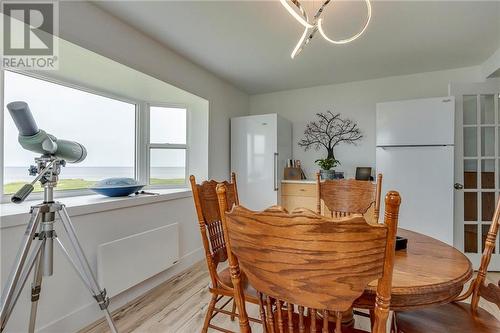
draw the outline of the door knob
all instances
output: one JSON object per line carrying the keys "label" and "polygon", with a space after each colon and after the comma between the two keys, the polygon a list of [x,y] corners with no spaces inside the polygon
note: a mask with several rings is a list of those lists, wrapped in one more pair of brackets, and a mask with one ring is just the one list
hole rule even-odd
{"label": "door knob", "polygon": [[458,190],[463,189],[464,186],[463,185],[459,183],[455,183],[454,186],[454,188]]}

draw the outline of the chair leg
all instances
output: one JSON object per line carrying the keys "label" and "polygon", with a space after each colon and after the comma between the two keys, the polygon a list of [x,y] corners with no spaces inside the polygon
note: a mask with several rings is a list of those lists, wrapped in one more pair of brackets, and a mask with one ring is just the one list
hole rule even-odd
{"label": "chair leg", "polygon": [[203,327],[202,332],[203,333],[207,333],[210,322],[214,311],[215,305],[217,301],[217,295],[213,294],[212,293],[212,297],[208,306],[207,310]]}
{"label": "chair leg", "polygon": [[397,333],[396,322],[396,314],[394,311],[392,314],[391,327],[390,332],[393,333]]}
{"label": "chair leg", "polygon": [[369,313],[371,329],[373,329],[373,327],[375,320],[375,312],[372,308],[371,310],[370,308]]}
{"label": "chair leg", "polygon": [[234,321],[236,316],[236,303],[233,297],[233,302],[232,306],[231,317],[230,316],[231,321]]}

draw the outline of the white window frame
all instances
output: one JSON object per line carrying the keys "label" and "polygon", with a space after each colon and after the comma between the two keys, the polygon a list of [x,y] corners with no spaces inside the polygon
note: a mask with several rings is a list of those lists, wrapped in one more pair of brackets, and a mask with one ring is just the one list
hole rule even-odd
{"label": "white window frame", "polygon": [[[144,180],[147,188],[153,189],[158,188],[184,188],[188,186],[189,166],[189,149],[190,145],[189,138],[189,126],[190,114],[188,106],[184,104],[176,103],[154,102],[150,102],[144,104],[145,110],[145,117],[146,123],[144,127],[146,136],[145,140],[146,146],[145,153],[146,163],[145,176]],[[186,112],[186,144],[157,143],[150,143],[150,111],[151,107],[173,108],[184,109]],[[150,155],[151,149],[180,149],[185,150],[185,168],[184,183],[172,185],[161,184],[157,185],[152,185],[149,183],[150,179]]]}
{"label": "white window frame", "polygon": [[[135,131],[134,135],[135,139],[134,152],[134,178],[142,184],[146,184],[145,188],[150,189],[184,188],[188,186],[187,182],[189,171],[189,124],[190,114],[188,106],[184,104],[155,102],[148,102],[131,99],[121,95],[91,88],[91,87],[80,85],[57,79],[37,73],[33,73],[20,70],[9,70],[9,71],[36,79],[89,93],[135,105]],[[173,108],[181,108],[186,110],[186,145],[161,144],[155,144],[151,145],[149,141],[150,136],[149,129],[149,110],[150,106],[166,107]],[[161,145],[161,148],[180,149],[186,149],[185,183],[176,185],[149,185],[149,174],[150,170],[149,155],[150,148],[156,148]],[[0,159],[1,173],[0,177],[1,195],[0,203],[5,203],[10,202],[11,194],[4,194],[3,190],[4,182],[3,176],[4,170],[4,154],[3,150],[5,142],[2,134],[0,141],[1,146],[0,155]],[[57,191],[56,196],[58,198],[96,194],[89,189],[76,189],[70,190]],[[0,89],[2,89],[2,99],[0,102],[3,108],[5,78],[4,71],[2,68],[0,78]],[[32,193],[27,200],[42,200],[44,193]],[[3,131],[5,110],[0,115],[0,123]],[[33,158],[38,157],[33,152]],[[70,140],[72,138],[64,138]],[[25,167],[28,169],[29,165]]]}

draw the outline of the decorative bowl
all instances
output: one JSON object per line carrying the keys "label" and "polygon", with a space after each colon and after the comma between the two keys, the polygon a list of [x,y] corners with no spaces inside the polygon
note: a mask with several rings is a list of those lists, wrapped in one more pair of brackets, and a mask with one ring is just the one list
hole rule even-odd
{"label": "decorative bowl", "polygon": [[108,178],[98,182],[89,188],[91,190],[99,194],[110,197],[116,197],[127,196],[140,190],[146,185],[140,184],[134,179],[130,178]]}

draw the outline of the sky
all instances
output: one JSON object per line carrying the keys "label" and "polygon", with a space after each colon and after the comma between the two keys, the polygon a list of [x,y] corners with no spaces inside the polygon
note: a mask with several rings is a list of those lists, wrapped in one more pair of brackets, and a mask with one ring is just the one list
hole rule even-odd
{"label": "sky", "polygon": [[[28,103],[39,128],[59,138],[79,142],[87,148],[87,157],[84,162],[73,165],[78,167],[90,166],[94,167],[109,166],[134,167],[135,151],[135,104],[120,101],[11,72],[5,70],[4,99],[5,105],[13,101],[24,101]],[[155,108],[151,107],[151,143],[185,143],[186,131],[186,115],[184,110],[168,108]],[[17,141],[18,132],[8,111],[4,105],[4,127],[2,131],[4,135],[4,165],[8,167],[19,166],[24,167],[33,164],[35,153],[24,150]],[[152,166],[184,166],[184,151],[162,151],[151,154],[153,158]]]}

